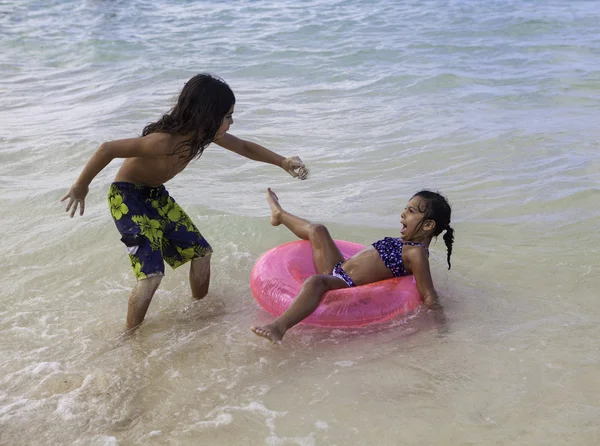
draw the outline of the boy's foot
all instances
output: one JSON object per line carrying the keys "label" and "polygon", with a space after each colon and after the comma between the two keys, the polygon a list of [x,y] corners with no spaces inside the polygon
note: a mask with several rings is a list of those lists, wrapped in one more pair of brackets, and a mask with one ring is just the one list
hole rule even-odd
{"label": "boy's foot", "polygon": [[281,224],[281,215],[282,209],[278,201],[278,196],[269,188],[267,188],[267,201],[271,209],[271,214],[270,221],[273,226],[277,226]]}
{"label": "boy's foot", "polygon": [[262,327],[258,327],[252,326],[250,330],[257,335],[265,338],[276,344],[280,344],[282,340],[284,333],[282,333],[280,329],[273,323]]}

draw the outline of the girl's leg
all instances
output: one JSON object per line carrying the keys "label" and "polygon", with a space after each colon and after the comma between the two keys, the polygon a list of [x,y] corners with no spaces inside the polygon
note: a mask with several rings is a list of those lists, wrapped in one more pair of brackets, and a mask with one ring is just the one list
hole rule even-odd
{"label": "girl's leg", "polygon": [[295,235],[301,239],[310,241],[312,249],[315,268],[317,273],[324,274],[330,274],[336,264],[344,260],[342,254],[324,225],[311,223],[311,222],[291,214],[284,210],[279,203],[277,195],[269,188],[267,190],[267,200],[271,209],[271,225],[276,226],[282,224],[292,231]]}
{"label": "girl's leg", "polygon": [[280,343],[287,330],[300,322],[313,313],[319,304],[323,295],[328,291],[347,287],[347,285],[339,278],[328,275],[322,275],[318,274],[312,276],[305,281],[300,292],[290,307],[278,318],[273,322],[263,327],[251,327],[252,331],[259,336],[264,337],[275,343]]}

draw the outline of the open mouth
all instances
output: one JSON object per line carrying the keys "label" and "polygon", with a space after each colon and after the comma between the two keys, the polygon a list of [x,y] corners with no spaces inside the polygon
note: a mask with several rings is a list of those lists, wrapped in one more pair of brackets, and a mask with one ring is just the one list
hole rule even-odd
{"label": "open mouth", "polygon": [[407,231],[407,228],[405,224],[403,223],[401,223],[401,226],[400,233],[403,234]]}

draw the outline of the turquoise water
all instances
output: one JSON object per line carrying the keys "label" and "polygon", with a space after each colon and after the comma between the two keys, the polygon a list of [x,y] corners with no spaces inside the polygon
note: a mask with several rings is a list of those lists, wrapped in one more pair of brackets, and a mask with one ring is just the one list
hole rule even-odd
{"label": "turquoise water", "polygon": [[[0,266],[0,444],[499,444],[597,444],[600,397],[598,231],[600,212],[600,6],[594,1],[279,1],[17,1],[0,3],[0,184],[4,208],[0,220],[3,255]],[[168,272],[141,328],[131,339],[122,339],[128,292],[135,283],[106,206],[106,191],[120,164],[116,160],[93,181],[84,217],[69,220],[58,201],[102,141],[139,135],[143,127],[169,109],[186,79],[202,70],[218,74],[232,86],[237,98],[233,135],[255,141],[283,155],[299,155],[311,169],[310,179],[300,183],[276,168],[251,162],[213,146],[168,185],[215,249],[211,292],[203,302],[192,302],[185,269]],[[398,231],[399,212],[413,192],[424,187],[442,190],[451,200],[456,237],[452,271],[445,270],[445,249],[441,241],[432,247],[432,271],[449,318],[448,333],[441,338],[422,314],[363,330],[294,329],[281,346],[272,346],[249,333],[248,326],[269,320],[250,295],[248,280],[254,262],[263,251],[294,238],[283,229],[270,227],[263,189],[273,186],[288,210],[327,224],[334,236],[366,244]]]}

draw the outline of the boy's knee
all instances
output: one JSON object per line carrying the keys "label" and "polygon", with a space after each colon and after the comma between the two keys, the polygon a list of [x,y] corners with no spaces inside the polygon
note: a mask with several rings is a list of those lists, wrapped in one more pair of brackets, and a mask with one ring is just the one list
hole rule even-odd
{"label": "boy's knee", "polygon": [[211,253],[199,258],[197,258],[192,260],[190,264],[190,273],[197,275],[201,275],[210,272],[210,267]]}
{"label": "boy's knee", "polygon": [[140,297],[151,298],[158,288],[164,276],[162,275],[157,275],[149,277],[143,279],[139,279],[136,285],[135,290],[135,294]]}
{"label": "boy's knee", "polygon": [[199,284],[201,284],[207,280],[210,276],[210,255],[208,255],[198,259],[194,259],[191,263],[190,270],[190,280]]}
{"label": "boy's knee", "polygon": [[152,276],[141,279],[138,280],[137,285],[139,287],[150,289],[154,289],[155,290],[160,284],[164,276],[162,274],[158,274]]}

